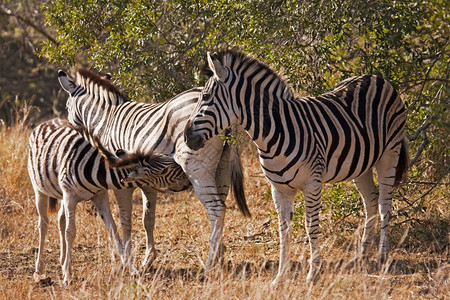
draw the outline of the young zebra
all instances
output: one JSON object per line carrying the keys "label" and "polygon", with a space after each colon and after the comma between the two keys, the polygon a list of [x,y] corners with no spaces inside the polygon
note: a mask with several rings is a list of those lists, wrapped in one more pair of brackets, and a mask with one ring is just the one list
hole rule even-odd
{"label": "young zebra", "polygon": [[[76,72],[74,80],[61,71],[58,73],[61,86],[68,92],[70,96],[67,101],[68,119],[73,125],[83,125],[99,137],[106,148],[114,152],[118,149],[124,149],[131,152],[141,149],[145,151],[152,151],[173,156],[175,160],[183,169],[192,183],[195,192],[208,213],[211,226],[210,246],[207,260],[203,269],[209,270],[220,253],[220,249],[225,212],[225,202],[231,181],[232,189],[239,208],[246,215],[250,215],[245,200],[242,179],[242,168],[240,164],[240,158],[235,148],[226,146],[219,137],[212,138],[201,151],[193,151],[186,146],[183,138],[183,134],[186,122],[196,105],[200,92],[199,87],[182,93],[165,103],[151,104],[134,102],[130,101],[120,93],[116,87],[96,74],[86,69],[80,69]],[[152,208],[156,200],[156,193],[146,199]],[[147,229],[148,210],[144,204],[144,225]],[[143,263],[144,268],[149,264],[146,258]]]}
{"label": "young zebra", "polygon": [[[303,191],[306,204],[305,225],[310,243],[311,262],[307,280],[316,278],[320,263],[318,236],[321,189],[322,183],[353,179],[364,200],[366,214],[365,229],[362,241],[362,254],[367,255],[373,236],[377,213],[377,199],[381,218],[381,234],[379,258],[381,262],[386,260],[389,248],[388,237],[388,226],[393,186],[402,176],[407,167],[408,158],[404,130],[406,115],[404,105],[394,88],[384,79],[369,75],[350,78],[336,85],[332,90],[315,97],[295,97],[290,88],[280,76],[266,65],[239,51],[224,51],[207,57],[210,78],[204,88],[196,108],[188,122],[185,131],[185,139],[191,149],[201,149],[210,138],[236,123],[242,125],[257,146],[263,171],[271,185],[273,197],[278,214],[281,245],[279,270],[273,284],[277,284],[290,267],[290,256],[291,224],[293,213],[293,199],[298,190]],[[373,167],[378,171],[379,189],[375,186],[373,179]]]}
{"label": "young zebra", "polygon": [[[144,155],[139,153],[124,154],[119,158],[108,152],[99,144],[100,151],[89,142],[90,137],[84,129],[76,128],[67,121],[53,119],[37,126],[30,135],[29,145],[28,171],[35,193],[36,206],[39,216],[39,248],[35,271],[35,279],[41,279],[44,267],[42,257],[48,225],[47,210],[55,212],[56,204],[56,199],[62,199],[62,204],[58,215],[61,243],[61,253],[60,260],[63,267],[64,283],[69,284],[71,272],[71,251],[76,232],[75,223],[75,209],[78,202],[91,199],[95,205],[102,219],[111,238],[114,242],[123,262],[127,260],[124,256],[122,242],[118,234],[116,226],[111,214],[107,193],[107,188],[116,190],[134,188],[138,186],[149,188],[174,188],[178,191],[181,186],[187,186],[189,181],[179,165],[170,156],[153,154]],[[117,200],[121,209],[130,209],[131,207],[130,199],[122,197],[118,194]]]}

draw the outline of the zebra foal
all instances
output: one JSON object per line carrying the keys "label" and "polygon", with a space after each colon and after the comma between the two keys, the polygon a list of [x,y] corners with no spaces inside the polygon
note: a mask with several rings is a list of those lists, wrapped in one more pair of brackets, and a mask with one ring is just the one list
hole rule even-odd
{"label": "zebra foal", "polygon": [[[88,140],[93,140],[86,131],[75,127],[68,122],[60,119],[53,119],[37,126],[30,135],[29,142],[28,170],[35,194],[36,205],[39,216],[39,249],[35,269],[35,279],[39,280],[43,274],[43,261],[42,257],[49,220],[47,210],[51,212],[56,210],[56,199],[63,199],[58,215],[61,247],[60,261],[62,265],[65,286],[69,283],[71,274],[71,251],[76,232],[75,223],[75,209],[78,202],[91,199],[96,207],[111,238],[114,242],[123,263],[128,262],[124,255],[123,246],[110,210],[107,189],[117,190],[134,188],[138,186],[145,186],[156,188],[171,186],[178,187],[189,183],[180,166],[169,156],[152,154],[146,155],[138,153],[125,154],[118,158],[106,151],[98,141],[90,141],[98,147],[93,146]],[[131,209],[131,199],[127,197],[121,197],[120,193],[116,193],[117,200],[121,209]]]}
{"label": "zebra foal", "polygon": [[[273,284],[279,283],[290,267],[291,222],[293,215],[293,200],[298,190],[303,191],[306,205],[305,225],[310,243],[310,268],[306,280],[313,280],[317,275],[320,264],[318,236],[321,189],[322,183],[349,180],[353,179],[364,200],[366,216],[361,252],[365,257],[372,242],[378,207],[381,218],[381,234],[379,248],[379,261],[384,262],[387,258],[389,248],[388,237],[388,223],[391,207],[393,185],[400,180],[407,167],[408,156],[404,131],[406,112],[402,101],[393,87],[384,79],[369,75],[350,78],[336,85],[332,90],[315,97],[295,97],[291,89],[281,77],[265,64],[239,51],[227,50],[207,57],[207,72],[210,77],[202,91],[200,99],[185,128],[185,141],[192,150],[201,149],[207,141],[227,128],[237,123],[244,128],[257,146],[262,170],[270,183],[273,197],[279,218],[280,250],[280,263],[278,273]],[[375,186],[373,179],[373,168],[378,172],[379,188]]]}

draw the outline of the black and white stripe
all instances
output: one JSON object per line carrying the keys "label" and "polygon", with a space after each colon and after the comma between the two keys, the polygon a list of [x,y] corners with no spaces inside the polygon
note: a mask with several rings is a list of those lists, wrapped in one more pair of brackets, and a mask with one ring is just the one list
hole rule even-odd
{"label": "black and white stripe", "polygon": [[[127,153],[118,158],[108,152],[99,143],[100,151],[95,146],[95,138],[90,137],[88,133],[81,128],[76,128],[67,121],[53,119],[37,126],[30,135],[29,146],[28,171],[35,192],[36,204],[39,215],[39,229],[40,237],[38,257],[36,263],[35,277],[39,278],[43,271],[43,263],[42,256],[48,224],[47,209],[54,210],[56,205],[56,199],[62,199],[62,203],[58,218],[60,227],[61,245],[61,264],[63,264],[64,282],[68,283],[70,279],[72,244],[75,237],[75,208],[78,202],[91,199],[97,208],[111,237],[115,244],[123,262],[129,260],[124,255],[123,245],[110,211],[107,193],[107,189],[117,190],[134,188],[138,186],[149,188],[173,188],[179,190],[179,186],[187,186],[189,182],[181,167],[169,156],[152,154]],[[130,208],[130,199],[121,197],[119,193],[117,199],[121,210]],[[124,230],[124,242],[128,243],[129,238]]]}
{"label": "black and white stripe", "polygon": [[[385,79],[369,75],[350,78],[336,85],[332,90],[316,97],[296,97],[282,78],[268,66],[241,52],[235,51],[224,51],[208,57],[208,73],[211,77],[203,89],[201,98],[185,129],[186,142],[191,149],[200,149],[210,138],[237,123],[247,131],[258,148],[262,169],[272,186],[272,193],[278,213],[281,244],[280,267],[274,283],[278,283],[289,266],[289,245],[291,237],[292,202],[297,190],[303,190],[306,203],[306,215],[305,222],[311,246],[311,267],[307,279],[313,279],[316,275],[320,262],[318,238],[321,188],[323,182],[336,182],[353,179],[364,199],[366,214],[365,230],[362,242],[362,253],[366,255],[373,236],[377,212],[377,199],[381,217],[380,259],[385,261],[388,251],[387,227],[391,206],[392,188],[395,181],[400,179],[407,166],[407,151],[404,138],[404,128],[406,116],[404,105],[394,88]],[[379,190],[374,185],[372,172],[373,168],[378,170]]]}
{"label": "black and white stripe", "polygon": [[[219,252],[221,242],[225,212],[225,201],[231,184],[239,208],[245,215],[249,215],[243,191],[242,176],[242,170],[239,156],[234,148],[225,146],[219,137],[212,138],[201,151],[193,151],[186,146],[183,136],[183,132],[187,121],[197,102],[201,89],[195,88],[180,94],[172,99],[160,104],[149,104],[129,101],[116,87],[96,74],[86,69],[80,69],[75,74],[75,79],[71,78],[61,71],[59,73],[59,80],[62,86],[70,95],[67,101],[68,118],[71,123],[85,126],[101,139],[101,143],[112,152],[121,149],[132,152],[138,150],[146,152],[151,151],[172,156],[183,169],[190,180],[199,199],[206,209],[211,223],[211,231],[210,248],[207,261],[204,268],[208,270],[213,264]],[[148,233],[151,232],[148,215],[148,202],[152,208],[156,202],[156,194],[144,196],[144,211],[143,216],[144,226],[147,230],[147,239],[152,238]],[[151,261],[147,253],[142,265],[145,269]]]}

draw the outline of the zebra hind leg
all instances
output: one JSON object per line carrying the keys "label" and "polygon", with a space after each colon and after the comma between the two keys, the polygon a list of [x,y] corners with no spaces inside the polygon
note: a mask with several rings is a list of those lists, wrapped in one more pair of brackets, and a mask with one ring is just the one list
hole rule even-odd
{"label": "zebra hind leg", "polygon": [[365,223],[363,237],[362,237],[360,253],[363,260],[367,259],[369,252],[372,247],[374,239],[374,231],[377,221],[378,213],[378,209],[377,205],[378,201],[378,190],[374,183],[373,178],[373,169],[370,169],[354,180],[354,183],[362,196],[365,210]]}
{"label": "zebra hind leg", "polygon": [[399,156],[401,145],[399,144],[391,149],[387,149],[377,164],[376,167],[378,173],[379,185],[379,196],[378,203],[381,220],[381,227],[378,260],[379,265],[384,265],[387,261],[389,249],[388,228],[388,224],[391,211],[393,187],[395,182],[396,168]]}

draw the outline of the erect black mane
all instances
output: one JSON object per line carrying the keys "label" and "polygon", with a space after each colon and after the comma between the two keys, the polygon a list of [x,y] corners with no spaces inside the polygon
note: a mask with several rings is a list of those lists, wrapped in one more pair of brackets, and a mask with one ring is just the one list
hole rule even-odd
{"label": "erect black mane", "polygon": [[107,91],[117,95],[121,97],[125,100],[127,101],[129,100],[127,96],[114,85],[109,79],[110,79],[110,75],[108,73],[106,76],[102,76],[88,69],[84,68],[78,68],[76,71],[77,75],[78,74],[83,78],[83,82],[79,82],[79,84],[82,84],[86,89],[87,87],[85,83],[90,82],[106,90]]}
{"label": "erect black mane", "polygon": [[[283,89],[285,93],[287,92],[290,97],[294,97],[292,90],[280,74],[265,63],[250,55],[249,55],[242,51],[234,49],[229,49],[225,50],[221,50],[212,54],[212,58],[216,59],[224,66],[228,68],[236,73],[237,70],[245,70],[249,68],[253,68],[263,70],[265,70],[266,74],[272,75],[279,80],[279,88]],[[207,60],[205,64],[202,68],[200,72],[204,75],[212,77],[213,73],[210,69]],[[236,74],[239,76],[241,74]],[[245,66],[242,68],[240,67]]]}

